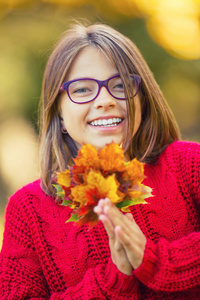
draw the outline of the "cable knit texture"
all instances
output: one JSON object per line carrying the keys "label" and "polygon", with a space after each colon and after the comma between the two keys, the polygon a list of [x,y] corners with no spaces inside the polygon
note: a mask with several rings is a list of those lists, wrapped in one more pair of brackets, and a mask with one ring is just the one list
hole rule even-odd
{"label": "cable knit texture", "polygon": [[100,221],[93,229],[88,230],[87,224],[79,228],[71,223],[65,223],[69,216],[70,208],[55,204],[55,199],[44,194],[41,189],[39,180],[24,187],[11,197],[6,210],[6,219],[3,245],[1,253],[0,272],[0,300],[49,299],[53,300],[70,299],[78,299],[82,300],[95,299],[182,299],[199,299],[200,295],[200,175],[200,144],[188,142],[175,142],[164,150],[156,164],[144,166],[146,177],[144,184],[152,187],[154,196],[148,199],[149,205],[137,205],[131,208],[134,218],[147,238],[147,242],[143,261],[140,267],[133,271],[131,276],[123,275],[111,261],[107,235]]}

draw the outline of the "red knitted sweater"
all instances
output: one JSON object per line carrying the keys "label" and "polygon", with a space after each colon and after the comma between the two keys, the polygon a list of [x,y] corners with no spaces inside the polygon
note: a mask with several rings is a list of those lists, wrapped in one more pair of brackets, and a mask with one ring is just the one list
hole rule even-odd
{"label": "red knitted sweater", "polygon": [[0,272],[0,300],[37,299],[86,299],[182,299],[200,299],[200,192],[200,145],[196,143],[182,142],[175,142],[164,150],[156,164],[145,166],[145,173],[147,177],[143,183],[153,188],[154,197],[149,198],[149,204],[133,206],[132,211],[135,220],[147,238],[147,242],[143,262],[139,268],[133,271],[131,276],[123,275],[111,261],[107,237],[101,221],[90,232],[86,224],[80,228],[70,223],[65,223],[71,210],[55,203],[55,199],[44,194],[41,189],[39,180],[24,187],[11,197],[6,212],[6,221],[3,245],[1,253]]}

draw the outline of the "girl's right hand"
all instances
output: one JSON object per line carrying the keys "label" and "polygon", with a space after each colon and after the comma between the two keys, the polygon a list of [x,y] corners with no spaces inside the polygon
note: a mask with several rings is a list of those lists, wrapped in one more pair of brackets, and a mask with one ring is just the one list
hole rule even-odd
{"label": "girl's right hand", "polygon": [[[119,271],[127,275],[131,275],[133,270],[133,269],[131,265],[128,260],[126,253],[122,245],[116,237],[115,228],[108,217],[104,214],[103,213],[103,208],[105,203],[104,200],[100,200],[98,204],[99,205],[95,207],[94,212],[99,216],[99,220],[101,220],[107,232],[109,239],[109,244],[111,253],[111,257],[114,264],[115,264]],[[128,219],[129,218],[129,214],[127,214]]]}

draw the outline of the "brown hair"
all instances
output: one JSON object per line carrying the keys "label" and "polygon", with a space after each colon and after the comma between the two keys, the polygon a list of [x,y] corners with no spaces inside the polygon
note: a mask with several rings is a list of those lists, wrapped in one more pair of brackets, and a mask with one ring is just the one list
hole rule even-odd
{"label": "brown hair", "polygon": [[[79,24],[71,26],[71,29],[65,32],[50,56],[44,74],[43,85],[41,99],[42,104],[41,141],[41,146],[40,150],[41,156],[41,181],[43,190],[47,193],[55,196],[55,192],[51,183],[53,174],[57,170],[64,170],[71,162],[72,157],[76,156],[77,150],[75,144],[71,137],[61,132],[59,112],[59,99],[58,95],[59,89],[63,82],[72,63],[81,50],[89,46],[94,46],[104,53],[107,57],[117,68],[124,84],[127,96],[128,122],[128,130],[125,138],[124,149],[131,159],[135,157],[144,162],[149,163],[154,163],[158,158],[163,149],[175,140],[180,139],[179,129],[172,113],[163,95],[150,70],[138,49],[131,40],[107,25],[97,24],[86,26]],[[135,112],[134,101],[131,102],[132,92],[127,81],[127,74],[134,73],[140,75],[142,79],[140,86],[140,92],[142,119],[139,129],[133,137],[133,131],[135,116]]]}

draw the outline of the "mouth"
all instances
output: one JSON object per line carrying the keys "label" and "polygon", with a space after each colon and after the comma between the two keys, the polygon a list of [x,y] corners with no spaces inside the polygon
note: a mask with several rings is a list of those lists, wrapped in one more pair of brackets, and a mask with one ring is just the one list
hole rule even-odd
{"label": "mouth", "polygon": [[122,122],[124,120],[121,118],[116,117],[118,118],[113,117],[115,118],[103,119],[101,119],[95,120],[89,123],[89,124],[93,126],[108,127],[116,126]]}

